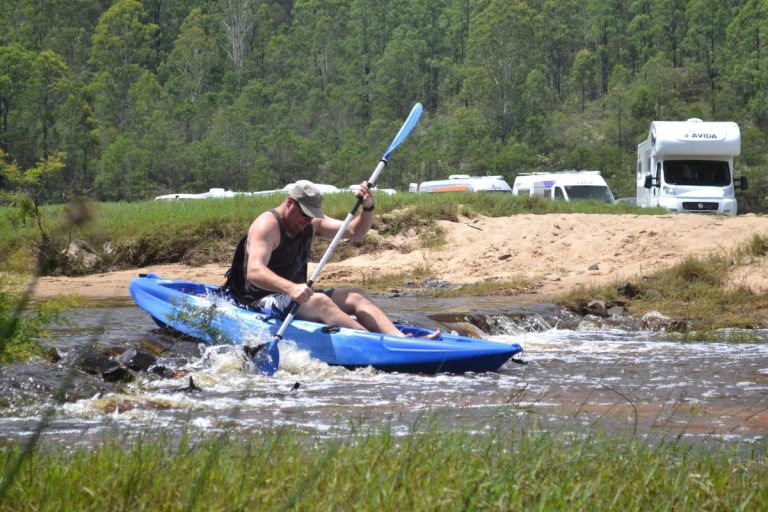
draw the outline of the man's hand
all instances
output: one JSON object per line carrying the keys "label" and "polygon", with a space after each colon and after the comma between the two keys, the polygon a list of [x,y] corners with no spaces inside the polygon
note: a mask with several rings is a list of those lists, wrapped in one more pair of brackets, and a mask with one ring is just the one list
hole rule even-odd
{"label": "man's hand", "polygon": [[364,181],[360,186],[359,190],[357,191],[356,196],[362,199],[362,206],[365,208],[370,208],[374,203],[373,197],[368,186],[367,181]]}
{"label": "man's hand", "polygon": [[292,287],[289,293],[292,300],[299,304],[305,304],[311,297],[314,293],[312,289],[304,283],[295,283]]}

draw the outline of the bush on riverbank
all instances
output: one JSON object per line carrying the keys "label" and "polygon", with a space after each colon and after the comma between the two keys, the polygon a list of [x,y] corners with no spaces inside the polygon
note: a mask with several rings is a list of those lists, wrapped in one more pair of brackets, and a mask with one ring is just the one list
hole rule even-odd
{"label": "bush on riverbank", "polygon": [[[738,267],[749,267],[758,259],[768,256],[768,237],[755,234],[750,241],[733,251],[714,254],[704,257],[689,256],[677,264],[644,277],[633,284],[634,292],[632,297],[622,296],[619,290],[619,283],[576,291],[563,297],[560,302],[565,305],[584,303],[597,298],[606,302],[608,306],[617,305],[625,306],[631,314],[639,316],[654,311],[659,311],[682,320],[682,334],[706,340],[709,331],[723,327],[767,328],[766,312],[768,308],[768,293],[757,293],[745,286],[728,287],[725,278]],[[722,340],[722,334],[714,338]]]}
{"label": "bush on riverbank", "polygon": [[64,321],[63,311],[76,304],[77,299],[71,297],[41,303],[31,310],[26,310],[28,298],[11,290],[19,288],[19,283],[9,283],[7,276],[0,275],[0,365],[27,360],[34,356],[48,356],[52,351],[40,340],[48,336],[47,326],[56,321]]}

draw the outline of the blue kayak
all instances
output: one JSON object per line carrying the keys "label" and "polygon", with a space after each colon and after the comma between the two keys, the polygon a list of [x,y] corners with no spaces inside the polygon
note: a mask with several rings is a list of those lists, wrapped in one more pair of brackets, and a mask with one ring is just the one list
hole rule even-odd
{"label": "blue kayak", "polygon": [[[418,338],[432,332],[425,329],[397,324],[398,328],[410,337],[400,337],[345,328],[331,327],[319,323],[295,319],[286,330],[284,339],[309,352],[312,357],[331,365],[343,366],[351,369],[371,366],[379,370],[415,373],[456,373],[498,371],[505,363],[523,350],[519,344],[507,344],[443,333],[436,341]],[[130,293],[137,305],[147,312],[158,325],[169,328],[208,343],[228,343],[254,345],[269,342],[280,327],[281,320],[237,306],[222,294],[218,286],[180,280],[163,279],[152,273],[133,279],[130,285]]]}

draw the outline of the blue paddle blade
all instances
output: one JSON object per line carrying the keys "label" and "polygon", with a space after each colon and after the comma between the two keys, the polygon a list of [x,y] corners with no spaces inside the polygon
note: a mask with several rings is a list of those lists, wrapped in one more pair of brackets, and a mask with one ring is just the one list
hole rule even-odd
{"label": "blue paddle blade", "polygon": [[261,347],[251,356],[252,362],[259,371],[266,376],[273,376],[279,367],[279,350],[277,345],[274,341]]}
{"label": "blue paddle blade", "polygon": [[382,159],[386,161],[394,150],[406,139],[419,120],[423,110],[421,103],[416,103],[412,109],[408,117],[386,151]]}

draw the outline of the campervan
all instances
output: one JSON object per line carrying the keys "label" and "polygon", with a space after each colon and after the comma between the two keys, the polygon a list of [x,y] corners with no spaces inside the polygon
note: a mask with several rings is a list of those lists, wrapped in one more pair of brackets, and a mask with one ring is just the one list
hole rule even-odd
{"label": "campervan", "polygon": [[512,189],[514,195],[525,195],[569,201],[576,200],[593,200],[611,203],[615,202],[613,194],[599,171],[595,170],[565,170],[558,172],[544,172],[522,173],[515,178]]}
{"label": "campervan", "polygon": [[737,202],[735,196],[735,186],[745,190],[749,184],[745,176],[734,184],[734,158],[740,154],[740,128],[735,122],[705,122],[696,117],[685,121],[652,121],[647,139],[638,145],[636,171],[637,206],[646,207],[661,207],[673,212],[692,212],[737,215]]}
{"label": "campervan", "polygon": [[212,188],[207,192],[195,194],[191,193],[180,193],[160,195],[155,197],[155,200],[171,200],[194,199],[226,198],[231,198],[240,195],[252,195],[248,192],[235,192],[221,188]]}
{"label": "campervan", "polygon": [[410,192],[426,193],[437,192],[455,192],[459,191],[478,192],[511,192],[511,188],[502,175],[492,176],[472,176],[464,174],[458,174],[456,175],[450,175],[447,180],[438,180],[421,182],[421,184],[411,183],[409,187]]}

